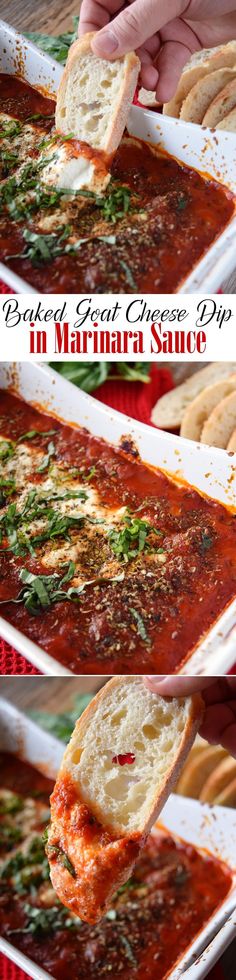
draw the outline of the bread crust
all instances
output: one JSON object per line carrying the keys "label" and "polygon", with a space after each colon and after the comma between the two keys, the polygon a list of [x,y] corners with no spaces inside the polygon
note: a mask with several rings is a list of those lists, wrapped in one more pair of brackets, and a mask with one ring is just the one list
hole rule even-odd
{"label": "bread crust", "polygon": [[[189,717],[183,735],[178,752],[172,765],[169,769],[161,790],[157,792],[152,808],[144,825],[139,827],[139,834],[146,836],[157,819],[160,812],[179,777],[180,772],[200,726],[204,710],[204,703],[200,694],[195,694],[189,699],[190,703]],[[109,680],[105,685],[95,696],[89,704],[78,721],[75,726],[74,733],[78,739],[78,743],[82,739],[99,703],[105,703],[107,695],[124,685],[124,679],[123,675],[118,675]],[[65,764],[70,757],[70,742],[63,756],[61,769],[59,775],[65,771]],[[119,824],[112,826],[112,834],[121,836],[121,832]],[[101,816],[100,809],[96,812],[96,806],[93,805],[93,814],[101,823]],[[136,676],[129,676],[129,684],[135,683]],[[104,824],[106,827],[106,820],[104,814]],[[130,832],[128,832],[126,837],[130,837]],[[123,830],[122,831],[122,836],[126,836]]]}
{"label": "bread crust", "polygon": [[203,125],[216,128],[221,121],[236,107],[236,78],[233,78],[219,93],[210,105],[203,119]]}
{"label": "bread crust", "polygon": [[236,371],[236,362],[223,362],[221,363],[212,363],[194,374],[180,385],[164,395],[158,400],[152,411],[151,418],[152,422],[158,427],[164,429],[172,428],[175,429],[181,426],[182,421],[187,408],[190,404],[204,388],[217,382],[217,381],[226,379]]}
{"label": "bread crust", "polygon": [[180,112],[180,119],[188,122],[202,124],[210,105],[223,90],[228,83],[236,77],[236,70],[233,68],[222,68],[209,72],[198,82],[191,89],[187,97],[183,103]]}
{"label": "bread crust", "polygon": [[232,41],[227,44],[214,49],[205,49],[192,56],[189,65],[185,67],[180,78],[175,96],[169,102],[164,104],[163,113],[174,118],[179,118],[182,105],[185,100],[192,89],[203,77],[220,68],[233,68],[236,64],[236,41]]}
{"label": "bread crust", "polygon": [[[108,128],[105,145],[101,148],[108,156],[114,153],[118,146],[123,134],[137,83],[140,67],[140,61],[138,57],[134,52],[130,52],[122,58],[116,60],[124,63],[124,76],[117,100],[112,113],[112,119]],[[84,35],[73,43],[71,47],[59,87],[57,95],[56,114],[56,128],[60,131],[66,131],[63,127],[63,119],[61,113],[66,100],[67,81],[70,73],[83,56],[87,55],[91,55],[91,69],[93,56],[91,44],[96,32],[91,32]],[[76,132],[74,137],[81,139],[81,134]]]}

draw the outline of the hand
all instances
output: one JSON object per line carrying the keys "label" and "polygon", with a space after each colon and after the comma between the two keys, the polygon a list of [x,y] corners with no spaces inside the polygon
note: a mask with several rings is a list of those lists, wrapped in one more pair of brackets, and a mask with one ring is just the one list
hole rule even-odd
{"label": "hand", "polygon": [[145,677],[144,682],[151,691],[160,695],[182,697],[193,694],[197,691],[201,693],[205,703],[205,715],[199,733],[204,738],[212,744],[221,744],[236,759],[236,677],[203,678],[199,677],[178,677],[170,676],[164,677]]}
{"label": "hand", "polygon": [[116,58],[131,50],[136,50],[141,60],[141,82],[147,89],[156,91],[157,101],[167,101],[173,97],[183,68],[192,53],[204,47],[212,47],[236,38],[236,0],[179,0],[125,0],[125,4],[120,0],[82,0],[79,27],[79,36],[89,31],[99,31],[92,44],[93,52],[108,59]]}

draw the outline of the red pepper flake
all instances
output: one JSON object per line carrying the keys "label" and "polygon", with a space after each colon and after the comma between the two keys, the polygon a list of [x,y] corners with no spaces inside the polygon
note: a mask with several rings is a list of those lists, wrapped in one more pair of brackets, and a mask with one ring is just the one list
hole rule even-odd
{"label": "red pepper flake", "polygon": [[135,757],[134,753],[130,752],[125,754],[120,754],[113,756],[112,761],[112,763],[117,764],[121,765],[122,766],[126,764],[132,765],[135,761]]}

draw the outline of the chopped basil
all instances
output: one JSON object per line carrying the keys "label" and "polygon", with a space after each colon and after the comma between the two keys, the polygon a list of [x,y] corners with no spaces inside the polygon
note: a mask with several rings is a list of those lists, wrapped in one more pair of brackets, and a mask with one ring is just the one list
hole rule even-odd
{"label": "chopped basil", "polygon": [[44,457],[40,465],[37,469],[38,474],[39,473],[43,473],[48,467],[50,463],[51,459],[55,454],[56,450],[55,449],[55,444],[51,441],[50,441],[47,448],[47,452]]}
{"label": "chopped basil", "polygon": [[208,532],[203,530],[201,534],[200,553],[204,554],[212,547],[213,543],[213,538]]}
{"label": "chopped basil", "polygon": [[52,429],[45,432],[43,432],[39,430],[32,429],[27,432],[22,434],[17,441],[19,442],[29,440],[31,440],[37,437],[44,438],[57,434],[58,430]]}
{"label": "chopped basil", "polygon": [[0,139],[8,139],[8,138],[12,139],[19,135],[22,129],[22,124],[20,121],[12,119],[13,120],[2,122],[2,128],[0,131]]}
{"label": "chopped basil", "polygon": [[[26,568],[22,569],[19,577],[24,586],[16,598],[7,600],[14,603],[23,602],[26,608],[30,614],[36,615],[43,609],[46,611],[52,604],[58,601],[70,600],[70,596],[67,591],[63,590],[62,586],[68,582],[73,577],[75,568],[74,563],[70,562],[62,576],[57,573],[50,575],[35,575],[27,570]],[[79,589],[76,597],[79,599]]]}
{"label": "chopped basil", "polygon": [[125,951],[126,955],[126,957],[131,964],[135,967],[139,966],[135,957],[130,943],[127,937],[123,934],[119,934],[121,943]]}
{"label": "chopped basil", "polygon": [[120,185],[108,191],[109,192],[103,197],[96,196],[95,204],[101,209],[103,219],[115,223],[126,215],[130,208],[131,190],[126,186]]}
{"label": "chopped basil", "polygon": [[129,286],[130,286],[133,291],[137,291],[137,284],[136,284],[131,270],[127,263],[123,260],[121,259],[120,258],[119,263],[125,274],[126,280]]}
{"label": "chopped basil", "polygon": [[123,519],[124,527],[120,530],[111,530],[108,535],[110,546],[116,557],[125,562],[136,557],[142,552],[151,550],[148,538],[151,533],[159,536],[160,532],[154,528],[145,521],[136,517],[132,518],[127,514]]}
{"label": "chopped basil", "polygon": [[69,873],[73,878],[76,878],[76,872],[74,867],[68,856],[60,846],[52,844],[47,843],[47,852],[50,851],[51,857],[58,859],[59,863],[64,866]]}
{"label": "chopped basil", "polygon": [[136,609],[132,608],[130,610],[137,624],[137,631],[140,636],[145,642],[149,642],[149,640],[143,620],[140,614]]}
{"label": "chopped basil", "polygon": [[15,447],[15,446],[12,440],[0,440],[0,461],[4,461],[10,458],[14,455]]}

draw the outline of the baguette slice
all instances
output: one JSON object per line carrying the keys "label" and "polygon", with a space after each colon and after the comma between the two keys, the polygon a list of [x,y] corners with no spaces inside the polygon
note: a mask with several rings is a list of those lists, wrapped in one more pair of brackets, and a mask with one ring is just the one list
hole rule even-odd
{"label": "baguette slice", "polygon": [[222,399],[213,410],[205,422],[202,429],[200,441],[208,445],[220,448],[227,449],[228,443],[236,425],[236,390]]}
{"label": "baguette slice", "polygon": [[209,107],[218,94],[221,93],[227,84],[236,78],[236,70],[233,68],[222,68],[208,74],[195,84],[189,93],[182,105],[180,112],[180,119],[188,122],[202,124],[205,116]]}
{"label": "baguette slice", "polygon": [[202,802],[214,803],[215,799],[222,793],[233,779],[236,779],[236,760],[230,756],[226,756],[210,774],[204,784],[199,797]]}
{"label": "baguette slice", "polygon": [[104,914],[116,890],[128,879],[147,835],[158,816],[179,775],[181,767],[192,744],[202,718],[203,704],[200,695],[179,699],[165,699],[151,693],[146,689],[140,676],[120,676],[112,678],[96,696],[76,724],[72,737],[64,755],[51,800],[51,824],[47,846],[52,883],[62,903],[87,922],[96,923]]}
{"label": "baguette slice", "polygon": [[210,105],[203,119],[203,125],[210,127],[217,127],[220,122],[236,107],[236,78],[234,78],[219,93]]}
{"label": "baguette slice", "polygon": [[207,386],[230,376],[236,369],[236,362],[212,363],[198,371],[183,383],[161,397],[157,402],[152,412],[151,419],[156,426],[165,429],[174,429],[179,428],[182,422],[186,409],[192,400]]}
{"label": "baguette slice", "polygon": [[236,107],[230,111],[224,118],[222,121],[218,123],[216,128],[222,130],[230,132],[236,133]]}
{"label": "baguette slice", "polygon": [[136,54],[132,52],[127,54],[122,58],[110,61],[97,57],[92,51],[91,42],[96,33],[92,32],[75,41],[70,50],[68,59],[62,77],[57,94],[56,115],[56,128],[66,135],[72,132],[77,139],[86,143],[109,156],[114,153],[118,146],[123,134],[137,83],[140,66],[140,61]]}
{"label": "baguette slice", "polygon": [[190,404],[186,410],[181,426],[180,435],[185,438],[200,442],[202,429],[207,419],[213,410],[224,397],[236,390],[236,374],[228,379],[217,382],[213,385],[207,386]]}
{"label": "baguette slice", "polygon": [[209,49],[203,49],[193,54],[188,62],[185,66],[181,75],[175,95],[169,102],[164,104],[163,110],[164,114],[177,118],[179,118],[182,105],[191,90],[201,79],[215,70],[222,68],[233,68],[236,64],[236,41],[232,41],[227,44]]}
{"label": "baguette slice", "polygon": [[227,757],[227,752],[222,746],[208,745],[206,744],[202,749],[201,753],[190,759],[182,774],[178,783],[178,793],[183,796],[189,796],[195,799],[199,798],[203,787],[206,781],[212,772],[221,761]]}

